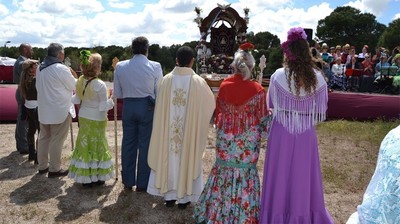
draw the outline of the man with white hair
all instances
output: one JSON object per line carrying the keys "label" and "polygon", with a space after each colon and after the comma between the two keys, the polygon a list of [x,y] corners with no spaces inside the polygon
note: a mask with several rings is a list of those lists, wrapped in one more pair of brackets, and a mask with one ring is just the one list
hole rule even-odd
{"label": "man with white hair", "polygon": [[61,157],[63,145],[68,133],[69,127],[75,114],[75,110],[71,100],[73,91],[75,90],[76,78],[70,68],[61,63],[64,61],[64,49],[62,45],[58,43],[52,43],[47,47],[48,54],[41,64],[37,73],[36,81],[38,108],[38,116],[40,124],[40,132],[39,136],[37,157],[38,161],[39,174],[43,174],[48,173],[49,178],[59,177],[68,175],[68,170],[61,169]]}

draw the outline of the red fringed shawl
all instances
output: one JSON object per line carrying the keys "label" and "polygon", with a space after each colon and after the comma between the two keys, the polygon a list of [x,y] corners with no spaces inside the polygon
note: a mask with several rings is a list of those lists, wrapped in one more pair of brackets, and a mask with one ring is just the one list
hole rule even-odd
{"label": "red fringed shawl", "polygon": [[230,133],[239,134],[247,130],[252,126],[258,125],[263,118],[267,117],[268,111],[266,100],[266,91],[261,85],[256,82],[248,80],[243,80],[241,75],[234,75],[222,81],[217,98],[216,111],[216,124],[218,128]]}

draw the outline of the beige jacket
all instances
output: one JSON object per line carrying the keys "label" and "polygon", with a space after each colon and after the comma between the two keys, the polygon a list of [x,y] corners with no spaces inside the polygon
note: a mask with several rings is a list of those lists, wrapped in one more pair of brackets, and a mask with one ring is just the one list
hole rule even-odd
{"label": "beige jacket", "polygon": [[[156,100],[155,110],[153,122],[153,129],[149,148],[148,159],[148,164],[156,173],[155,187],[159,189],[162,194],[175,189],[179,198],[192,194],[192,184],[195,179],[199,177],[202,167],[202,156],[204,148],[205,150],[210,120],[215,108],[215,98],[210,88],[204,79],[199,76],[190,68],[175,67],[173,71],[165,76],[158,85],[158,96]],[[168,185],[168,156],[170,143],[169,134],[170,110],[171,84],[173,75],[181,75],[184,74],[192,74],[192,78],[190,83],[188,100],[184,131],[177,190]]]}

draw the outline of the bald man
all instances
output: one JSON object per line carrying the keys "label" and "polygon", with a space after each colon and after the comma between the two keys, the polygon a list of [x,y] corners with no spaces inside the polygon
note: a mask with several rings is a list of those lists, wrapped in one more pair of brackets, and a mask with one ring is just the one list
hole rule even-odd
{"label": "bald man", "polygon": [[28,148],[27,135],[28,126],[26,120],[26,110],[24,104],[24,100],[20,93],[20,80],[22,69],[22,65],[24,61],[32,57],[33,51],[31,45],[27,43],[22,43],[19,47],[20,56],[17,59],[14,65],[13,70],[13,82],[19,85],[18,86],[15,95],[18,107],[18,113],[16,123],[15,135],[16,145],[17,151],[21,154],[28,154],[29,152]]}

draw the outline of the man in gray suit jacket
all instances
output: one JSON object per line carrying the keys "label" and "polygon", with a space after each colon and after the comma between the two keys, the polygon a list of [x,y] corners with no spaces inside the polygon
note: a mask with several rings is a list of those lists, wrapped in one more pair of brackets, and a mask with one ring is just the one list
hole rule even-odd
{"label": "man in gray suit jacket", "polygon": [[16,91],[15,97],[17,102],[18,108],[18,112],[16,124],[15,135],[16,145],[17,151],[21,154],[27,154],[30,152],[28,151],[27,132],[28,126],[26,120],[26,110],[24,105],[25,101],[20,93],[20,79],[22,71],[22,65],[25,60],[31,58],[33,51],[31,45],[26,43],[22,43],[19,47],[20,56],[17,59],[14,65],[13,70],[13,82],[19,85]]}

